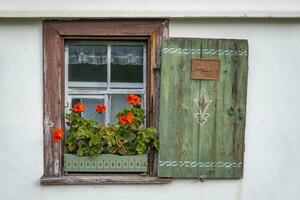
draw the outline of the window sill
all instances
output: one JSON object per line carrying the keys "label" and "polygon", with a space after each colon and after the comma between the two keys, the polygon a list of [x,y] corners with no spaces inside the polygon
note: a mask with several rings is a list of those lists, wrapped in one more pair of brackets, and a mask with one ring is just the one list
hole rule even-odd
{"label": "window sill", "polygon": [[70,175],[59,177],[48,177],[42,176],[39,182],[43,185],[94,185],[115,184],[166,184],[171,182],[173,180],[170,178],[165,178],[153,177],[137,175],[136,174],[130,175],[126,174],[122,175],[118,174],[118,175],[109,174],[105,175],[85,175],[79,174],[81,175]]}

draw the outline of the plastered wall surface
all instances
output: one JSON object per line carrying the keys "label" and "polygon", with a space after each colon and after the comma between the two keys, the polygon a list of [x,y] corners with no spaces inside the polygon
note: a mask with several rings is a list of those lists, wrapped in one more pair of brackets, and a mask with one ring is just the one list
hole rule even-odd
{"label": "plastered wall surface", "polygon": [[244,9],[251,10],[299,10],[300,1],[296,0],[254,0],[250,1],[228,0],[213,0],[209,1],[201,0],[163,0],[165,1],[155,0],[150,1],[144,0],[135,0],[127,1],[113,0],[109,1],[101,0],[96,1],[92,0],[51,0],[53,1],[45,0],[1,0],[0,4],[2,10],[45,10],[49,11],[62,10],[91,10],[89,11],[96,10],[120,10],[128,12],[136,10],[145,11],[174,10],[193,10],[199,8],[203,9],[220,10],[240,10]]}
{"label": "plastered wall surface", "polygon": [[140,17],[159,18],[195,17],[240,17],[244,18],[253,17],[300,17],[300,0],[253,0],[249,1],[231,0],[173,0],[154,0],[150,1],[146,0],[132,0],[128,1],[114,0],[107,1],[105,0],[49,0],[0,0],[0,17],[11,17],[16,18],[29,17],[55,17],[70,17],[109,18],[123,17],[128,18]]}
{"label": "plastered wall surface", "polygon": [[202,183],[196,180],[178,180],[166,185],[139,185],[41,186],[38,182],[43,170],[42,117],[42,25],[40,19],[0,19],[0,148],[0,200],[81,200],[112,199],[133,200],[137,199],[150,200],[156,199],[163,200],[212,200],[216,199],[235,200],[296,200],[300,199],[300,160],[299,156],[300,148],[300,125],[299,121],[300,101],[300,66],[300,21],[294,20],[191,20],[170,20],[170,36],[175,37],[229,38],[240,39],[248,39],[249,45],[248,103],[247,108],[246,145],[244,173],[244,178],[239,180],[209,180]]}

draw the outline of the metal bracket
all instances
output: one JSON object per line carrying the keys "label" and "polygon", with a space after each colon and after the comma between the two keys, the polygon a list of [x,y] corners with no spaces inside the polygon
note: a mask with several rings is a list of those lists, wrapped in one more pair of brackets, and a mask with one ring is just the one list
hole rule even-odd
{"label": "metal bracket", "polygon": [[44,120],[44,124],[46,128],[52,128],[54,125],[54,123],[50,120],[48,118]]}
{"label": "metal bracket", "polygon": [[153,70],[157,71],[161,69],[160,65],[156,64],[154,64],[153,69]]}
{"label": "metal bracket", "polygon": [[52,173],[54,176],[58,176],[59,174],[59,160],[55,160],[53,161],[52,162]]}
{"label": "metal bracket", "polygon": [[236,112],[235,109],[231,106],[228,110],[228,115],[233,116],[237,113]]}
{"label": "metal bracket", "polygon": [[243,110],[240,108],[238,108],[238,117],[241,121],[243,118]]}
{"label": "metal bracket", "polygon": [[203,182],[216,171],[214,169],[210,169],[209,171],[199,176],[200,181]]}

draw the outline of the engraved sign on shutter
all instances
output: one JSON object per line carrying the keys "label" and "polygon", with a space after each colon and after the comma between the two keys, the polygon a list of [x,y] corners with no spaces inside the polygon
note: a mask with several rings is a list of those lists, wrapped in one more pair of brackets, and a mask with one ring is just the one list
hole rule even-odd
{"label": "engraved sign on shutter", "polygon": [[219,80],[220,76],[220,61],[216,59],[192,59],[191,72],[191,79],[196,79],[215,80]]}

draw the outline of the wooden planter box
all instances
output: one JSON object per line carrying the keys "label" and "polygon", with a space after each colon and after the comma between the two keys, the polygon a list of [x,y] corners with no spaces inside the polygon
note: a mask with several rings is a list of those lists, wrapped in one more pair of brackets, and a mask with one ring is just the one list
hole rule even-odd
{"label": "wooden planter box", "polygon": [[98,156],[94,157],[78,156],[70,154],[64,154],[64,171],[67,172],[146,172],[148,164],[148,154],[129,156],[121,156],[110,154],[102,154]]}

